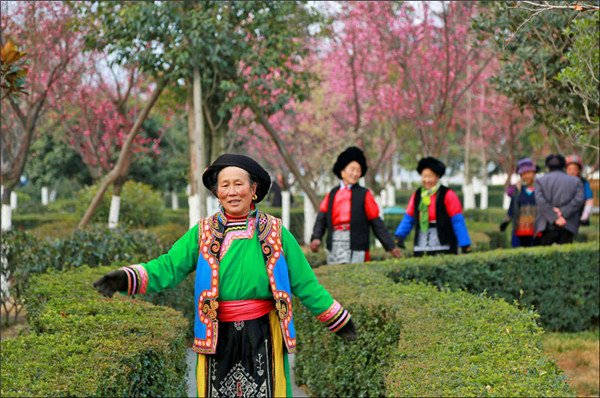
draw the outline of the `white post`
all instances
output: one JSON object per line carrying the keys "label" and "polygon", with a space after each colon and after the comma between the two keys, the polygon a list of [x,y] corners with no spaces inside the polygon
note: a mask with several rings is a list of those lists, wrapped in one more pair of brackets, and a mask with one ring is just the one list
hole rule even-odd
{"label": "white post", "polygon": [[503,196],[503,209],[508,210],[508,209],[510,205],[511,198],[505,193]]}
{"label": "white post", "polygon": [[387,206],[388,206],[392,207],[396,205],[395,188],[393,184],[390,184],[386,186],[387,192],[387,200],[388,198]]}
{"label": "white post", "polygon": [[178,210],[179,208],[177,192],[174,189],[172,192],[171,190],[171,195],[172,209],[174,210]]}
{"label": "white post", "polygon": [[[3,302],[6,298],[10,297],[10,282],[9,280],[10,274],[7,270],[6,274],[2,273],[0,276],[1,280],[0,281],[0,292]],[[7,260],[4,255],[2,255],[0,260],[2,263],[2,268],[6,270],[8,265]]]}
{"label": "white post", "polygon": [[467,184],[463,184],[463,200],[464,201],[463,206],[464,209],[471,209],[475,207],[475,204],[473,188],[471,184]]}
{"label": "white post", "polygon": [[17,194],[13,191],[12,193],[11,191],[10,202],[10,206],[12,210],[16,210],[17,208]]}
{"label": "white post", "polygon": [[41,197],[42,203],[44,206],[48,204],[48,188],[46,187],[42,187],[41,190]]}
{"label": "white post", "polygon": [[289,230],[290,228],[290,192],[288,191],[283,191],[281,192],[282,198],[282,222],[284,227]]}
{"label": "white post", "polygon": [[385,188],[381,190],[379,201],[380,200],[378,203],[381,210],[385,207],[387,206],[388,200],[388,193],[386,189]]}
{"label": "white post", "polygon": [[213,196],[207,196],[206,200],[207,216],[210,216],[220,211],[219,205],[219,202],[217,198]]}
{"label": "white post", "polygon": [[50,192],[49,198],[49,202],[54,202],[56,200],[57,190],[56,188],[52,188]]}
{"label": "white post", "polygon": [[111,202],[108,223],[108,228],[111,229],[115,228],[118,226],[120,206],[120,197],[118,196],[113,195],[111,199]]}
{"label": "white post", "polygon": [[190,229],[198,223],[200,219],[199,210],[199,206],[198,204],[199,198],[197,194],[188,196],[189,214],[189,229]]}
{"label": "white post", "polygon": [[307,195],[305,193],[304,200],[304,244],[306,245],[310,244],[310,240],[312,233],[314,225],[315,219],[315,212],[311,202]]}
{"label": "white post", "polygon": [[487,209],[488,207],[488,186],[486,185],[482,185],[481,189],[480,206],[481,209]]}
{"label": "white post", "polygon": [[1,217],[1,230],[4,231],[11,229],[12,225],[11,217],[12,213],[12,209],[10,205],[8,205],[2,204]]}
{"label": "white post", "polygon": [[[383,190],[381,191],[382,195],[380,196],[376,196],[375,199],[376,203],[378,206],[379,210],[379,214],[382,220],[384,219],[383,208],[381,204],[385,203],[385,196],[386,192],[387,191]],[[379,247],[377,248],[383,247],[381,243],[378,239],[375,239],[375,247]]]}

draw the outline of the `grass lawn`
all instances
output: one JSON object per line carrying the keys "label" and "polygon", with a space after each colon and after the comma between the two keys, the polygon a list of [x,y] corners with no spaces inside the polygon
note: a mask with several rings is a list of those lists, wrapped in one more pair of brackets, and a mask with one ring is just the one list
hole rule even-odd
{"label": "grass lawn", "polygon": [[600,335],[598,330],[592,330],[578,333],[545,333],[542,337],[542,342],[544,350],[547,356],[557,361],[557,364],[565,371],[569,384],[573,387],[576,392],[578,397],[600,397],[599,364],[599,356],[600,358],[599,345]]}

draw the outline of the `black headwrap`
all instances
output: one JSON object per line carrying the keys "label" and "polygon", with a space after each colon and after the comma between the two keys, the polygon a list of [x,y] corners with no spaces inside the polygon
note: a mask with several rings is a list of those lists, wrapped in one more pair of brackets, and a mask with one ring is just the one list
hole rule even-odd
{"label": "black headwrap", "polygon": [[353,161],[355,161],[359,163],[361,167],[361,177],[364,176],[368,168],[366,163],[366,159],[362,150],[355,146],[351,146],[341,153],[338,157],[333,167],[333,171],[336,176],[341,179],[341,172],[347,165]]}
{"label": "black headwrap", "polygon": [[257,187],[256,194],[257,198],[253,203],[258,203],[265,197],[269,190],[271,185],[271,179],[269,173],[257,162],[248,156],[235,154],[223,154],[216,159],[204,172],[202,177],[203,183],[211,192],[213,188],[217,183],[218,175],[221,170],[226,167],[233,166],[241,168],[247,171],[257,183]]}
{"label": "black headwrap", "polygon": [[444,163],[433,157],[425,157],[420,160],[418,164],[417,171],[420,175],[423,170],[427,168],[431,170],[440,177],[444,175],[446,167],[445,167]]}

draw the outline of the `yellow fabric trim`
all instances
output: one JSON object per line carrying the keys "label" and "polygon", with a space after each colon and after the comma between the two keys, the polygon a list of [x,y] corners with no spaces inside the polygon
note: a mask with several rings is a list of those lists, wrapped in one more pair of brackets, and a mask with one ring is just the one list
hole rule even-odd
{"label": "yellow fabric trim", "polygon": [[197,360],[196,371],[196,376],[197,386],[196,397],[206,397],[206,387],[205,383],[206,377],[206,356],[203,354],[198,354]]}
{"label": "yellow fabric trim", "polygon": [[287,397],[286,384],[287,384],[283,358],[283,350],[284,350],[282,333],[276,309],[273,309],[269,314],[270,327],[272,334],[273,360],[274,388],[274,397]]}

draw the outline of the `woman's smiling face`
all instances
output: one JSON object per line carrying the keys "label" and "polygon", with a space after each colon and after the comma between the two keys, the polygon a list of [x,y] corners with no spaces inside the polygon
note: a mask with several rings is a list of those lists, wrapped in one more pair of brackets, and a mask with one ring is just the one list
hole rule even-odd
{"label": "woman's smiling face", "polygon": [[230,166],[222,169],[218,174],[217,191],[217,196],[224,209],[229,215],[236,216],[243,216],[249,213],[252,207],[252,197],[256,194],[257,183],[250,184],[250,178],[248,172],[240,167]]}

